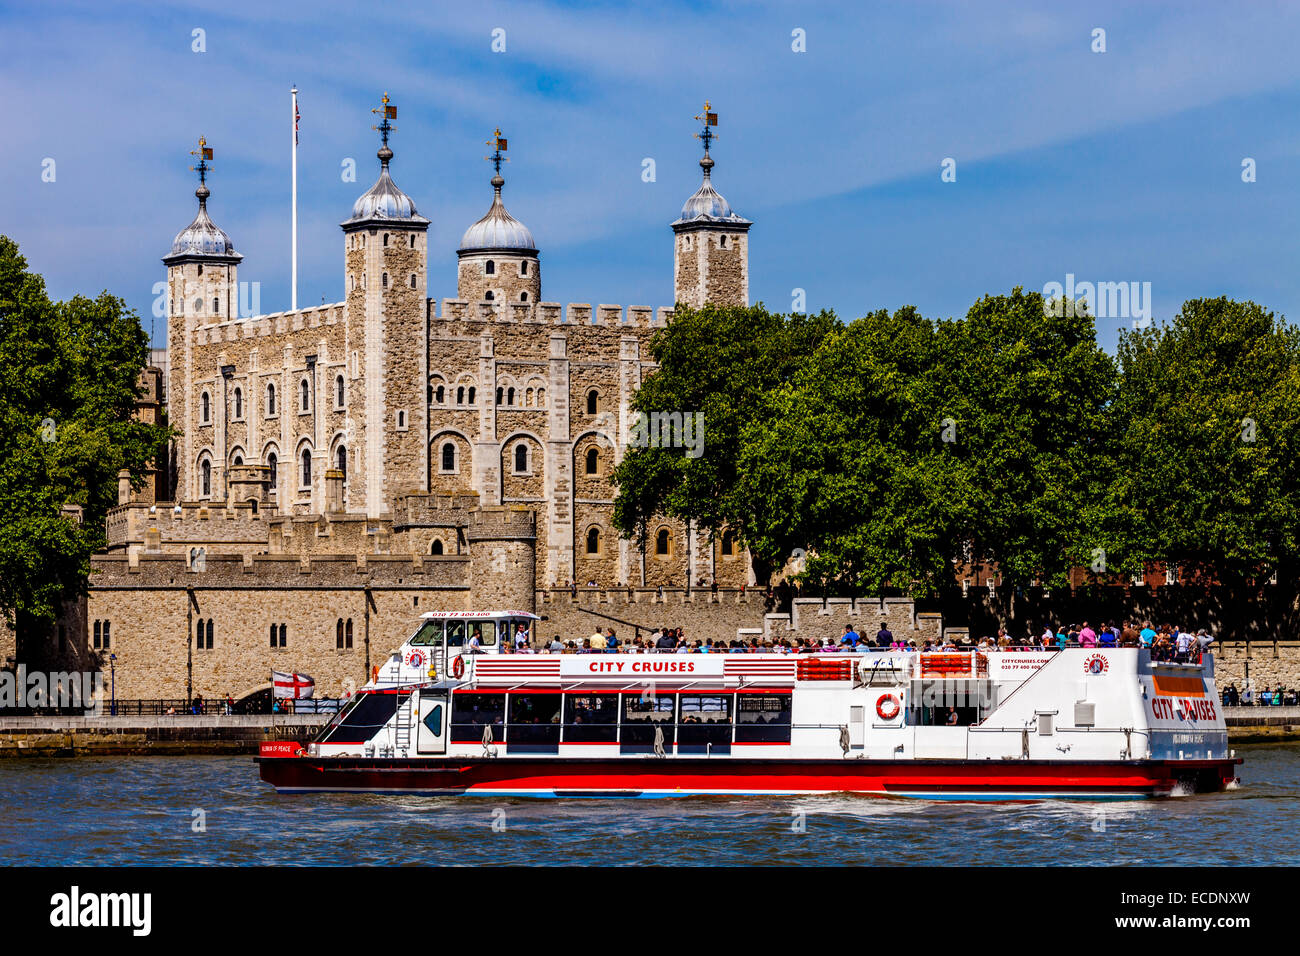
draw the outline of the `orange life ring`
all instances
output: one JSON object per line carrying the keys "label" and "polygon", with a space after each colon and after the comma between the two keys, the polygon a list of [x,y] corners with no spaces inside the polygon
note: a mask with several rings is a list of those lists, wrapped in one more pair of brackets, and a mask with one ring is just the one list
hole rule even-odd
{"label": "orange life ring", "polygon": [[878,699],[876,707],[878,715],[882,720],[891,721],[897,717],[901,709],[901,703],[898,697],[892,694],[885,694]]}
{"label": "orange life ring", "polygon": [[462,656],[457,656],[454,659],[450,669],[453,677],[460,680],[464,673],[464,664]]}

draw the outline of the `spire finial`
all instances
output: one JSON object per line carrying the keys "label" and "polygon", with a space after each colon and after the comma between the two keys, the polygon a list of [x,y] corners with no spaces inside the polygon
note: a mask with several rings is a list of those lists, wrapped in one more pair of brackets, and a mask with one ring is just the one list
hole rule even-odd
{"label": "spire finial", "polygon": [[504,181],[500,174],[501,164],[510,160],[504,154],[508,147],[508,142],[498,127],[494,131],[492,140],[486,141],[486,145],[493,146],[493,155],[484,157],[485,161],[493,162],[495,174],[491,182],[498,197]]}
{"label": "spire finial", "polygon": [[704,173],[704,178],[708,179],[714,162],[709,155],[712,140],[718,135],[710,128],[716,126],[718,122],[718,114],[711,111],[711,104],[706,100],[702,114],[696,115],[694,119],[703,124],[703,129],[695,136],[702,141],[704,148],[704,157],[699,161]]}
{"label": "spire finial", "polygon": [[205,137],[200,136],[197,149],[191,150],[190,154],[199,158],[198,164],[190,169],[199,173],[200,184],[195,194],[199,200],[201,208],[205,208],[206,200],[210,194],[210,190],[206,186],[206,174],[210,167],[207,162],[213,158],[213,149],[207,145]]}
{"label": "spire finial", "polygon": [[382,145],[377,154],[383,166],[386,167],[394,154],[388,145],[388,138],[391,132],[395,132],[397,128],[388,121],[397,117],[397,107],[390,104],[389,97],[386,90],[381,98],[381,107],[372,109],[373,114],[382,114],[383,119],[381,123],[371,128],[381,133]]}

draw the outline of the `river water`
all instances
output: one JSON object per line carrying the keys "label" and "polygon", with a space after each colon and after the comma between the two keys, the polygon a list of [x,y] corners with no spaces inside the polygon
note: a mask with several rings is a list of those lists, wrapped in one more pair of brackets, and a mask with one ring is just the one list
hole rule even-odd
{"label": "river water", "polygon": [[259,780],[251,757],[90,758],[0,761],[0,860],[7,864],[76,865],[407,864],[822,865],[952,864],[993,865],[1299,864],[1300,851],[1300,744],[1241,746],[1243,786],[1225,794],[1113,803],[966,804],[852,796],[630,800],[546,800],[329,794],[280,796]]}

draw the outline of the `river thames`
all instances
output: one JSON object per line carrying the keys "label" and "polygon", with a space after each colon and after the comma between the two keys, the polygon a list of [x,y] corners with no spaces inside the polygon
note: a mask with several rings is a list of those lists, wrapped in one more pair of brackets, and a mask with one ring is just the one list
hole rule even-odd
{"label": "river thames", "polygon": [[1002,865],[1294,865],[1300,862],[1300,744],[1240,746],[1242,787],[1224,794],[1099,804],[1060,801],[1031,804],[948,803],[854,796],[632,800],[542,800],[337,794],[279,795],[260,781],[251,757],[164,757],[7,760],[0,762],[0,859],[11,865],[477,864],[692,865]]}

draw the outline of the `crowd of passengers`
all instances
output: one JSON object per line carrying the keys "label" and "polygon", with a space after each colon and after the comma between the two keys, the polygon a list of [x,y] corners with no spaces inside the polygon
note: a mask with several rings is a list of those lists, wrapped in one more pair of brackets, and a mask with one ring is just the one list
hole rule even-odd
{"label": "crowd of passengers", "polygon": [[966,636],[960,641],[905,640],[894,635],[883,620],[873,638],[860,634],[849,624],[839,638],[796,638],[711,640],[689,640],[680,628],[661,627],[645,638],[638,636],[621,642],[612,628],[599,629],[582,640],[563,640],[559,634],[535,647],[528,631],[521,625],[511,641],[502,642],[504,653],[767,653],[788,654],[892,651],[1055,650],[1068,647],[1146,647],[1154,660],[1197,663],[1214,638],[1203,628],[1194,633],[1171,623],[1155,628],[1149,620],[1140,628],[1128,620],[1117,626],[1105,622],[1095,631],[1086,620],[1082,625],[1045,626],[1039,635],[1037,627],[1031,626],[1028,633],[1014,638],[1005,627],[975,643]]}

